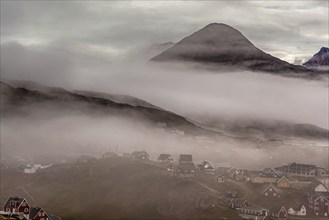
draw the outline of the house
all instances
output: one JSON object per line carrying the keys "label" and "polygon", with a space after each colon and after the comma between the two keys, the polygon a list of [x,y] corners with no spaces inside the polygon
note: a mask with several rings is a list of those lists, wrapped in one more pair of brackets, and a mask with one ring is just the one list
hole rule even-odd
{"label": "house", "polygon": [[51,219],[47,213],[41,208],[37,207],[32,207],[30,210],[30,214],[29,219],[32,220],[49,220]]}
{"label": "house", "polygon": [[213,166],[208,162],[207,161],[203,161],[202,163],[197,165],[198,170],[204,171],[205,172],[209,174],[215,174],[215,170]]}
{"label": "house", "polygon": [[142,150],[140,151],[134,151],[131,155],[133,158],[143,160],[149,160],[149,155],[146,151]]}
{"label": "house", "polygon": [[28,167],[24,168],[24,173],[29,174],[37,173],[36,172],[36,168],[32,167]]}
{"label": "house", "polygon": [[167,171],[170,172],[176,172],[177,169],[175,165],[171,162],[170,162],[166,164],[165,164],[163,168]]}
{"label": "house", "polygon": [[172,132],[172,135],[176,135],[183,136],[185,135],[185,132],[180,130],[175,129],[175,130],[170,131]]}
{"label": "house", "polygon": [[261,220],[266,220],[269,214],[269,210],[261,208],[252,207],[250,206],[245,206],[247,207],[237,208],[239,216],[243,219]]}
{"label": "house", "polygon": [[236,173],[237,169],[232,167],[233,168],[230,168],[227,172],[228,176],[233,179]]}
{"label": "house", "polygon": [[259,176],[255,176],[250,178],[250,181],[253,183],[259,183],[257,184],[271,183],[269,184],[275,183],[279,180],[278,179],[277,177],[273,177],[273,175],[271,174],[260,174]]}
{"label": "house", "polygon": [[285,176],[281,177],[277,182],[277,187],[282,188],[290,188],[291,186],[289,179]]}
{"label": "house", "polygon": [[316,173],[316,166],[314,165],[304,164],[293,163],[280,167],[274,168],[282,175],[292,175],[310,177],[315,177]]}
{"label": "house", "polygon": [[226,196],[226,201],[228,205],[229,205],[238,198],[238,194],[237,191],[227,191]]}
{"label": "house", "polygon": [[248,204],[247,200],[243,199],[235,198],[237,199],[235,199],[231,201],[230,202],[229,204],[230,208],[234,209],[246,207]]}
{"label": "house", "polygon": [[245,181],[249,181],[250,179],[249,172],[246,170],[245,170],[240,169],[236,170],[234,178],[235,180],[240,182]]}
{"label": "house", "polygon": [[267,219],[272,220],[287,220],[288,218],[288,213],[284,206],[277,205],[276,207],[275,205],[273,206],[269,209],[269,218]]}
{"label": "house", "polygon": [[329,175],[329,171],[328,171],[325,169],[321,167],[316,167],[315,175],[318,177],[328,177]]}
{"label": "house", "polygon": [[280,193],[278,189],[274,187],[275,186],[271,184],[269,185],[264,187],[261,191],[261,195],[269,198],[280,198]]}
{"label": "house", "polygon": [[224,182],[224,176],[220,174],[218,175],[217,175],[215,179],[217,183],[218,182]]}
{"label": "house", "polygon": [[180,172],[181,175],[186,176],[194,176],[194,175],[196,171],[196,167],[195,167],[194,163],[184,163],[180,164],[178,168]]}
{"label": "house", "polygon": [[84,163],[88,163],[96,160],[97,159],[93,156],[89,155],[83,155],[81,156],[77,159],[77,163],[81,163],[80,164]]}
{"label": "house", "polygon": [[179,164],[186,163],[193,163],[192,155],[188,154],[180,154],[179,159]]}
{"label": "house", "polygon": [[304,205],[301,203],[296,203],[292,205],[288,210],[288,214],[291,215],[302,216],[306,216],[307,212],[305,205]]}
{"label": "house", "polygon": [[173,159],[170,154],[160,154],[158,158],[158,162],[165,163],[172,162],[173,160]]}
{"label": "house", "polygon": [[[313,188],[313,191],[316,192],[329,192],[328,188],[322,183],[315,183],[315,185],[313,184],[311,184],[311,188]],[[314,188],[312,187],[315,186]]]}
{"label": "house", "polygon": [[310,210],[314,215],[319,216],[323,216],[327,217],[329,213],[329,192],[312,192],[308,197],[308,206]]}
{"label": "house", "polygon": [[30,205],[27,203],[26,199],[18,197],[9,197],[5,203],[3,209],[6,212],[14,213],[23,215],[24,217],[28,219],[29,218],[30,210]]}
{"label": "house", "polygon": [[113,152],[106,152],[103,154],[103,158],[106,159],[111,159],[112,157],[112,159],[120,157],[115,153]]}
{"label": "house", "polygon": [[279,173],[278,172],[278,171],[273,168],[265,168],[261,173],[261,177],[262,175],[266,176],[270,176],[276,178],[280,177]]}

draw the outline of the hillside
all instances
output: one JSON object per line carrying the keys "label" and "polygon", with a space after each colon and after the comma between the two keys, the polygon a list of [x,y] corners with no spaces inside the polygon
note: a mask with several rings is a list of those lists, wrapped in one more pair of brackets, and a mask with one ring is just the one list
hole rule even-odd
{"label": "hillside", "polygon": [[256,47],[244,36],[237,30],[225,24],[217,23],[213,23],[206,26],[200,30],[185,38],[180,41],[173,46],[151,59],[153,61],[173,62],[173,61],[198,63],[206,65],[221,67],[226,67],[241,69],[246,69],[256,71],[263,71],[277,73],[283,73],[287,72],[296,73],[306,73],[310,74],[312,72],[303,67],[290,64],[266,53]]}
{"label": "hillside", "polygon": [[323,47],[322,47],[318,53],[317,53],[311,58],[306,62],[303,65],[308,68],[313,69],[325,71],[328,71],[329,73],[329,48]]}
{"label": "hillside", "polygon": [[12,194],[26,197],[32,204],[36,203],[50,212],[60,216],[64,219],[94,220],[117,219],[216,219],[221,216],[237,217],[234,211],[227,208],[223,201],[226,191],[230,186],[224,183],[219,191],[215,190],[210,190],[195,179],[167,176],[158,165],[152,162],[144,162],[126,158],[119,158],[115,159],[103,159],[87,164],[57,165],[33,175],[27,175],[19,172],[13,173],[7,171],[2,173],[3,181],[1,185],[1,202],[3,203],[7,196]]}
{"label": "hillside", "polygon": [[[131,98],[130,101],[126,98],[123,102],[134,102],[136,105],[132,105],[124,103],[118,103],[108,99],[104,98],[104,95],[100,97],[94,95],[88,96],[65,90],[61,88],[56,88],[44,86],[41,87],[37,90],[31,90],[27,88],[15,87],[2,81],[1,82],[1,116],[5,118],[12,117],[22,117],[34,115],[43,115],[43,117],[55,117],[66,114],[68,115],[85,114],[93,116],[122,116],[126,118],[135,119],[145,121],[145,123],[155,127],[157,122],[162,122],[166,123],[166,129],[179,129],[184,130],[186,134],[197,135],[203,134],[216,135],[216,133],[212,131],[203,129],[190,122],[183,117],[168,111],[162,110],[156,107],[147,107],[149,104]],[[138,103],[146,106],[139,106]],[[89,92],[84,92],[85,95]],[[139,102],[136,104],[136,100]]]}

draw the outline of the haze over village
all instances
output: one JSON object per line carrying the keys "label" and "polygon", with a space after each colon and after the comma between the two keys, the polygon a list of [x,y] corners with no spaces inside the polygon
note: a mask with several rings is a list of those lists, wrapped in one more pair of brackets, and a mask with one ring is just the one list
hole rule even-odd
{"label": "haze over village", "polygon": [[1,79],[0,134],[1,154],[0,219],[50,220],[65,219],[252,219],[276,220],[297,219],[328,219],[329,209],[329,82],[329,56],[328,1],[110,1],[100,2],[76,1],[1,1]]}

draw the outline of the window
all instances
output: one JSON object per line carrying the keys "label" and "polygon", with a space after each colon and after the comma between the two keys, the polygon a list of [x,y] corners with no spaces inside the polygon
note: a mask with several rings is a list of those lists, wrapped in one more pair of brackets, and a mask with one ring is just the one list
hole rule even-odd
{"label": "window", "polygon": [[268,196],[268,194],[269,193],[265,192],[265,196]]}
{"label": "window", "polygon": [[10,210],[10,208],[6,208],[6,211],[9,212]]}
{"label": "window", "polygon": [[272,188],[270,188],[269,191],[272,192]]}
{"label": "window", "polygon": [[276,195],[275,191],[273,195],[276,196],[277,194]]}
{"label": "window", "polygon": [[15,202],[13,201],[11,201],[10,205],[11,203],[11,207],[15,207]]}
{"label": "window", "polygon": [[29,210],[30,209],[26,208],[25,207],[24,212],[28,212]]}

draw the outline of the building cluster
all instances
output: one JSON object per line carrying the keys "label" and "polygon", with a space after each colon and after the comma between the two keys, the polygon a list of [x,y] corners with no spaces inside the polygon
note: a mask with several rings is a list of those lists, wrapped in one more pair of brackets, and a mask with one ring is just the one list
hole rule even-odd
{"label": "building cluster", "polygon": [[9,197],[5,203],[3,207],[3,211],[0,211],[0,215],[4,218],[22,220],[51,220],[55,219],[54,216],[49,215],[45,210],[39,207],[31,207],[25,198],[17,197]]}
{"label": "building cluster", "polygon": [[26,165],[20,165],[19,169],[23,170],[23,172],[27,174],[31,174],[35,173],[39,170],[48,168],[52,166],[52,164],[45,165],[39,164],[30,164],[30,163]]}

